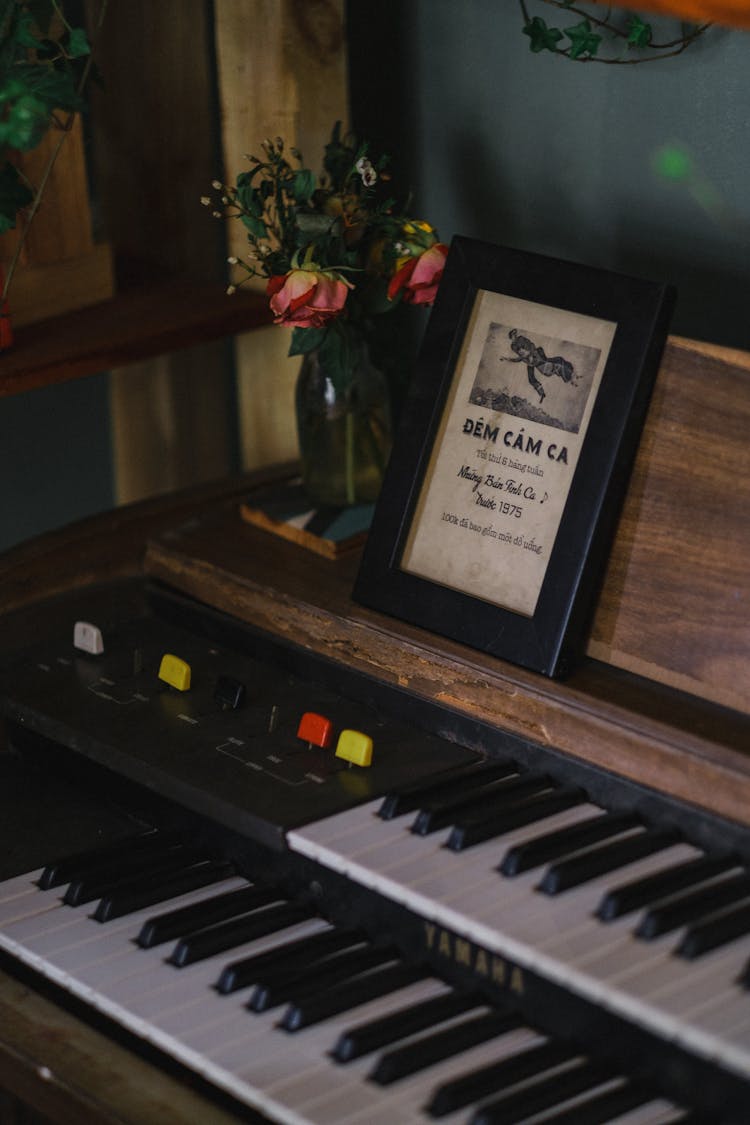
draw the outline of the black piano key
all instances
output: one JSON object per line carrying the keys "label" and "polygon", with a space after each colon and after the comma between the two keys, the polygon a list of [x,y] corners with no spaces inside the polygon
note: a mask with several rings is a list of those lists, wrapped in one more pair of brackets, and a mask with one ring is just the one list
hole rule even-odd
{"label": "black piano key", "polygon": [[178,872],[138,881],[136,885],[130,884],[105,894],[99,902],[92,916],[97,921],[104,923],[123,916],[220,881],[235,873],[232,864],[223,860],[213,860],[196,864]]}
{"label": "black piano key", "polygon": [[380,1050],[416,1033],[438,1025],[483,1005],[483,1001],[475,995],[451,991],[400,1009],[390,1014],[346,1030],[338,1037],[330,1056],[340,1063],[350,1062],[376,1050]]}
{"label": "black piano key", "polygon": [[470,766],[463,770],[454,771],[447,777],[440,777],[432,781],[423,781],[408,785],[386,795],[378,811],[377,815],[383,819],[392,819],[427,805],[430,801],[439,801],[446,797],[469,792],[494,780],[517,772],[517,767],[511,760]]}
{"label": "black piano key", "polygon": [[288,1031],[295,1032],[414,983],[428,975],[425,970],[397,961],[358,977],[324,993],[317,993],[302,1001],[292,1004],[286,1009],[279,1026]]}
{"label": "black piano key", "polygon": [[586,1063],[563,1070],[544,1074],[537,1082],[526,1084],[519,1090],[510,1089],[508,1093],[483,1104],[470,1119],[470,1125],[514,1125],[518,1122],[552,1109],[573,1098],[594,1090],[611,1080],[612,1076],[593,1064]]}
{"label": "black piano key", "polygon": [[583,791],[575,787],[566,787],[556,790],[541,792],[528,797],[512,807],[501,810],[481,819],[460,821],[455,824],[449,836],[446,846],[453,851],[461,851],[519,828],[533,823],[584,802],[587,798]]}
{"label": "black piano key", "polygon": [[609,921],[673,895],[677,892],[697,885],[736,866],[736,860],[726,856],[703,856],[673,866],[645,878],[625,883],[606,892],[595,913],[602,921]]}
{"label": "black piano key", "polygon": [[331,928],[312,935],[294,939],[258,954],[232,962],[223,968],[215,986],[220,994],[229,994],[255,984],[264,971],[276,971],[285,965],[290,973],[300,965],[310,966],[335,953],[362,945],[365,939],[359,931]]}
{"label": "black piano key", "polygon": [[294,968],[284,965],[271,972],[264,972],[256,983],[247,1003],[248,1009],[257,1013],[265,1011],[289,1001],[298,1004],[354,978],[370,970],[382,967],[396,960],[399,954],[394,946],[381,947],[369,945],[344,950],[319,964],[313,961],[312,965],[303,963]]}
{"label": "black piano key", "polygon": [[673,829],[649,829],[642,832],[593,848],[552,865],[545,873],[538,887],[545,894],[554,895],[578,886],[597,877],[669,847],[680,840],[679,834]]}
{"label": "black piano key", "polygon": [[195,930],[202,929],[278,900],[278,894],[264,887],[250,885],[207,898],[201,901],[151,917],[144,922],[135,940],[141,948],[152,948],[167,941],[186,936]]}
{"label": "black piano key", "polygon": [[181,968],[276,932],[312,916],[311,909],[300,904],[279,901],[276,895],[276,904],[201,930],[180,939],[166,960],[171,965]]}
{"label": "black piano key", "polygon": [[603,813],[586,821],[534,837],[509,849],[498,868],[502,874],[510,877],[572,854],[587,846],[619,835],[641,825],[641,820],[634,814],[623,814]]}
{"label": "black piano key", "polygon": [[52,862],[46,865],[38,881],[39,889],[46,890],[69,883],[75,877],[81,877],[89,873],[90,869],[98,869],[107,864],[112,864],[114,869],[120,860],[136,855],[141,855],[171,847],[180,842],[176,834],[151,830],[134,837],[127,837],[111,844],[84,851]]}
{"label": "black piano key", "polygon": [[441,804],[428,808],[420,809],[411,828],[412,834],[427,835],[450,826],[460,819],[495,813],[529,795],[550,789],[551,785],[548,779],[524,776],[504,779],[492,783],[477,793],[463,797],[452,797]]}
{"label": "black piano key", "polygon": [[723,879],[704,887],[663,902],[647,911],[635,930],[636,937],[646,940],[650,940],[683,926],[695,923],[719,909],[739,903],[750,894],[750,876],[743,874]]}
{"label": "black piano key", "polygon": [[433,1117],[442,1117],[488,1097],[529,1078],[559,1067],[575,1058],[577,1053],[572,1049],[558,1043],[548,1042],[525,1050],[509,1057],[476,1069],[442,1085],[434,1091],[425,1109]]}
{"label": "black piano key", "polygon": [[685,959],[692,960],[750,933],[750,898],[737,906],[717,913],[688,929],[675,950],[675,954]]}
{"label": "black piano key", "polygon": [[196,849],[179,846],[163,854],[140,857],[130,864],[123,862],[116,871],[108,867],[93,870],[85,876],[73,878],[63,896],[63,902],[70,906],[79,906],[95,900],[118,889],[138,885],[152,879],[185,869],[197,862],[208,858],[205,853]]}
{"label": "black piano key", "polygon": [[559,1112],[545,1118],[545,1125],[603,1125],[653,1100],[653,1095],[628,1082],[624,1082],[614,1090],[606,1090],[568,1108],[563,1107]]}
{"label": "black piano key", "polygon": [[522,1019],[518,1014],[493,1010],[467,1019],[384,1053],[368,1076],[369,1080],[381,1086],[389,1085],[436,1063],[522,1026]]}

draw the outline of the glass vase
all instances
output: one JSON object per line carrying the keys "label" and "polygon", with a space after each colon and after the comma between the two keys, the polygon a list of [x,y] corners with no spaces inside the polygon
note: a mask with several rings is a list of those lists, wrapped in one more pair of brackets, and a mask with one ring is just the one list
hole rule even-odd
{"label": "glass vase", "polygon": [[333,373],[326,369],[325,357],[317,350],[305,354],[296,385],[296,414],[303,482],[307,494],[316,505],[348,506],[376,501],[391,447],[392,436],[389,391],[385,375],[372,364],[366,343],[362,341],[350,349],[346,371]]}

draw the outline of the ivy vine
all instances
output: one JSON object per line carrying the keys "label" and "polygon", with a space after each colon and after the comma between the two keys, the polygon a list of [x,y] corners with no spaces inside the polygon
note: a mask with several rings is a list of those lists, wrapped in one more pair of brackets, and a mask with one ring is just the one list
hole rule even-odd
{"label": "ivy vine", "polygon": [[710,23],[698,24],[680,20],[680,33],[667,40],[655,39],[653,25],[636,13],[619,11],[614,16],[611,6],[596,5],[600,13],[594,14],[573,0],[540,0],[546,4],[578,17],[580,22],[564,27],[551,26],[539,15],[531,16],[527,0],[518,0],[524,21],[523,33],[528,36],[530,49],[534,54],[549,51],[576,61],[615,64],[632,64],[654,61],[679,55],[710,27]]}

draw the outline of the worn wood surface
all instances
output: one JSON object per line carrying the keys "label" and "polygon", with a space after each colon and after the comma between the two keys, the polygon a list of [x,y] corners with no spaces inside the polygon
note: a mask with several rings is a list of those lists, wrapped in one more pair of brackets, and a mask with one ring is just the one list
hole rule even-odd
{"label": "worn wood surface", "polygon": [[[63,1125],[228,1125],[237,1123],[239,1117],[208,1101],[205,1097],[155,1065],[139,1057],[6,973],[0,971],[0,1086],[48,1122]],[[36,1125],[38,1119],[23,1110],[16,1119],[20,1125]],[[0,1115],[5,1105],[10,1113],[11,1102],[0,1102]]]}
{"label": "worn wood surface", "polygon": [[747,355],[717,351],[676,338],[666,348],[594,621],[588,652],[594,657],[750,714],[750,442],[750,372]]}
{"label": "worn wood surface", "polygon": [[257,294],[239,293],[230,300],[221,285],[206,283],[198,284],[182,279],[167,279],[159,284],[119,292],[116,297],[97,305],[16,330],[14,347],[2,356],[0,363],[0,397],[95,374],[124,365],[134,365],[127,370],[136,370],[139,361],[166,351],[180,351],[230,334],[248,332],[269,322],[268,303]]}

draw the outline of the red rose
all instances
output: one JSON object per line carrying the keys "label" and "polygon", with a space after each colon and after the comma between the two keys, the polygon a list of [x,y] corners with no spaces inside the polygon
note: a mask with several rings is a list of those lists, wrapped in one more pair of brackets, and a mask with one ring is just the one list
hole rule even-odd
{"label": "red rose", "polygon": [[319,271],[295,269],[284,275],[270,277],[267,288],[275,323],[304,328],[309,327],[320,328],[340,313],[346,300],[349,284],[339,276]]}
{"label": "red rose", "polygon": [[404,262],[392,277],[388,287],[388,298],[392,300],[400,293],[406,302],[421,305],[431,305],[434,301],[443,272],[448,249],[443,243],[435,243],[418,256],[410,257]]}

